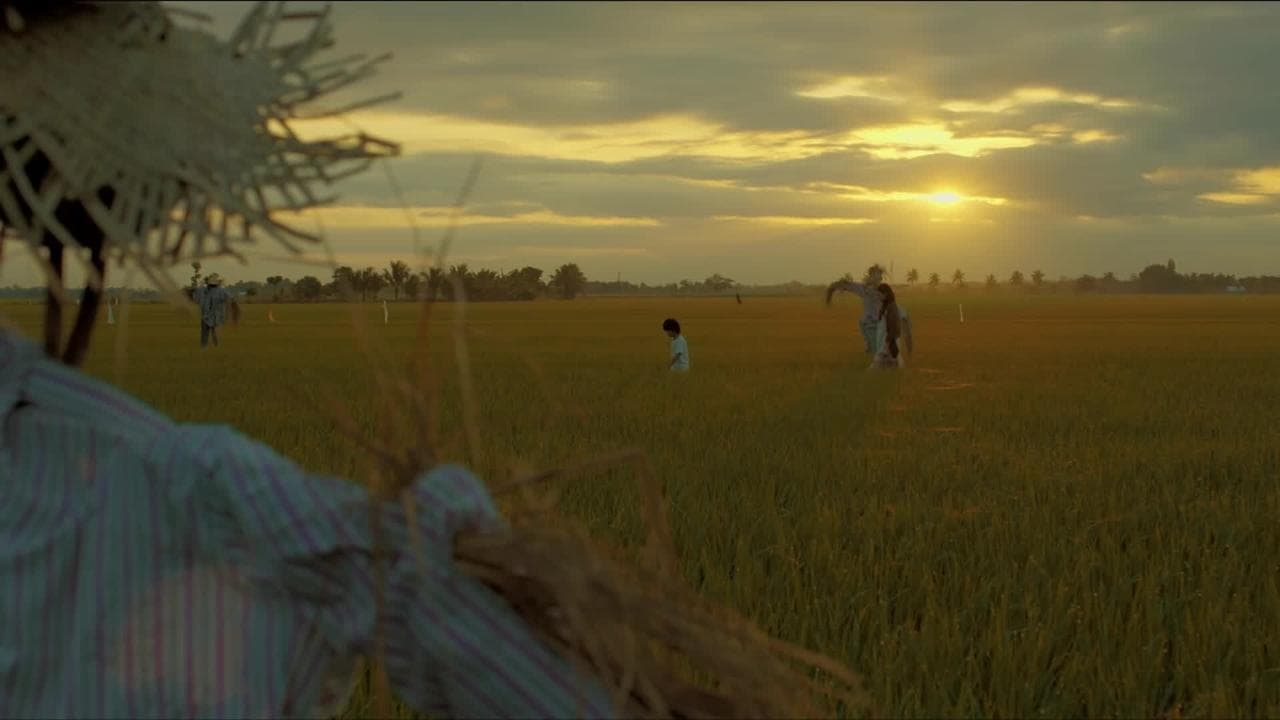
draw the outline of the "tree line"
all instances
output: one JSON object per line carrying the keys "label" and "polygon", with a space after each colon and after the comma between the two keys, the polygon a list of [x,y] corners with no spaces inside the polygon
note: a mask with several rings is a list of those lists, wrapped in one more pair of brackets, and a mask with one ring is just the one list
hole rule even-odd
{"label": "tree line", "polygon": [[[265,282],[241,281],[226,287],[256,302],[368,301],[382,299],[394,301],[427,299],[448,302],[464,297],[471,301],[527,301],[542,298],[572,299],[580,295],[684,294],[722,294],[741,287],[735,281],[719,274],[714,274],[702,281],[687,280],[661,285],[636,284],[624,281],[590,281],[575,262],[562,265],[544,279],[544,270],[529,265],[512,271],[473,270],[466,263],[414,272],[404,261],[394,260],[385,268],[368,267],[361,269],[343,266],[334,269],[328,281],[309,275],[295,280],[278,275],[265,278]],[[193,273],[187,291],[190,296],[202,280],[200,263],[192,263]],[[797,282],[771,287],[782,292],[798,293],[812,288]]]}
{"label": "tree line", "polygon": [[[228,289],[238,292],[252,301],[275,302],[293,301],[312,302],[317,301],[424,300],[453,301],[463,298],[473,301],[518,301],[549,297],[572,299],[582,293],[587,284],[586,276],[575,263],[563,264],[545,279],[543,269],[528,266],[507,272],[496,272],[490,269],[472,270],[466,263],[414,272],[404,261],[394,260],[385,268],[340,266],[334,269],[327,281],[311,275],[294,280],[280,275],[266,277],[264,282],[245,281],[227,285]],[[199,263],[192,263],[194,273],[187,291],[192,293],[202,280]]]}
{"label": "tree line", "polygon": [[[1083,294],[1095,292],[1157,294],[1186,293],[1219,293],[1237,291],[1253,293],[1280,293],[1280,276],[1265,275],[1241,277],[1219,273],[1178,273],[1174,259],[1169,259],[1165,264],[1150,264],[1139,272],[1122,279],[1111,271],[1098,276],[1084,274],[1075,278],[1060,275],[1056,281],[1050,280],[1042,270],[1037,269],[1028,274],[1015,269],[1004,281],[989,273],[979,285],[988,291],[1005,290],[1037,292],[1046,291],[1070,291]],[[911,268],[904,278],[910,288],[919,284],[932,291],[945,287],[962,290],[973,286],[962,269],[954,269],[946,282],[938,272],[930,273],[922,284],[919,269]],[[883,266],[877,264],[869,267],[862,277],[862,282],[868,282],[873,273],[887,274]],[[848,273],[840,279],[854,281],[853,275]]]}
{"label": "tree line", "polygon": [[[618,278],[609,281],[588,279],[576,263],[563,264],[548,276],[539,268],[528,266],[509,271],[473,270],[466,263],[414,272],[404,261],[394,260],[385,268],[343,266],[334,269],[326,281],[310,274],[295,280],[277,274],[262,281],[239,281],[226,287],[253,302],[297,302],[395,300],[457,300],[458,287],[469,301],[523,301],[545,298],[571,299],[578,296],[681,295],[801,295],[819,292],[825,287],[796,281],[771,285],[743,285],[718,273],[699,281],[687,279],[663,284],[635,283]],[[959,267],[945,276],[935,271],[925,275],[913,267],[903,277],[905,283],[888,276],[889,283],[910,288],[967,290],[975,286],[993,292],[1151,293],[1223,293],[1231,289],[1253,293],[1280,293],[1280,276],[1262,275],[1241,277],[1218,273],[1179,273],[1172,258],[1163,264],[1152,264],[1122,279],[1114,273],[1050,279],[1040,268],[1026,274],[1016,269],[1003,279],[989,273],[982,281],[972,282]],[[0,287],[0,298],[38,300],[45,296],[44,287]],[[130,297],[140,300],[161,300],[157,290],[129,290]],[[196,262],[187,290],[189,294],[202,281],[201,264]],[[865,282],[874,268],[884,272],[883,266],[873,264],[861,278]],[[108,288],[108,295],[119,296],[125,288]],[[855,280],[850,272],[841,279]],[[76,298],[80,291],[69,291]]]}

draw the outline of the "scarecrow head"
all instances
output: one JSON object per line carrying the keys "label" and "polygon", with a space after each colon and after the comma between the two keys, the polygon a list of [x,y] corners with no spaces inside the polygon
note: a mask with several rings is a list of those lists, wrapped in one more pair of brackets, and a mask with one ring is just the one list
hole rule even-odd
{"label": "scarecrow head", "polygon": [[[80,364],[87,346],[108,265],[137,267],[161,290],[178,290],[163,272],[170,265],[217,256],[234,256],[265,234],[295,252],[320,238],[278,221],[279,211],[300,211],[332,200],[316,194],[321,186],[366,168],[376,158],[397,154],[398,146],[362,134],[304,141],[293,131],[294,118],[307,116],[316,99],[368,77],[380,59],[355,58],[316,65],[314,55],[332,43],[328,12],[285,14],[281,3],[258,3],[226,42],[198,29],[177,26],[159,2],[0,1],[0,173],[0,238],[15,239],[33,252],[47,282],[45,351],[73,365]],[[89,278],[77,320],[64,350],[60,335],[61,311],[67,300],[62,275],[67,261],[81,262]],[[273,46],[277,25],[296,22],[311,23],[301,40]]]}

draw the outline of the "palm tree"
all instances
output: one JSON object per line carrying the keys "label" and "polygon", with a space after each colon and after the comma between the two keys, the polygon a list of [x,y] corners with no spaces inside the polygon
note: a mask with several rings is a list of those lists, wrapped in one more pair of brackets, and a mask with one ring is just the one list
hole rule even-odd
{"label": "palm tree", "polygon": [[395,260],[390,263],[388,268],[382,272],[382,277],[385,283],[393,288],[394,300],[398,301],[401,290],[412,273],[407,264],[399,260]]}
{"label": "palm tree", "polygon": [[906,278],[909,284],[914,285],[919,279],[919,273],[917,269],[913,268],[907,273]]}
{"label": "palm tree", "polygon": [[446,280],[445,272],[440,268],[436,267],[432,267],[422,274],[422,280],[426,287],[427,294],[427,298],[432,301],[436,300],[441,296]]}
{"label": "palm tree", "polygon": [[995,274],[989,274],[986,278],[985,284],[988,291],[994,291],[997,287],[997,280]]}
{"label": "palm tree", "polygon": [[957,287],[964,287],[965,275],[962,270],[956,269],[952,277],[952,283]]}
{"label": "palm tree", "polygon": [[1043,271],[1038,269],[1033,272],[1031,276],[1033,283],[1037,289],[1041,288],[1043,284],[1045,275]]}
{"label": "palm tree", "polygon": [[930,274],[928,284],[931,290],[936,290],[940,283],[940,278],[939,274],[935,272]]}
{"label": "palm tree", "polygon": [[357,273],[357,277],[360,285],[358,289],[361,292],[362,300],[367,300],[370,294],[376,299],[385,282],[383,274],[373,267],[369,266]]}

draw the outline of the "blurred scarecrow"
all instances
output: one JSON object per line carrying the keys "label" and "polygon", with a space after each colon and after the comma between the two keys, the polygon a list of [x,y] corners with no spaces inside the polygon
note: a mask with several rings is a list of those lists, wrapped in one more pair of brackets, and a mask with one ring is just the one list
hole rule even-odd
{"label": "blurred scarecrow", "polygon": [[[275,213],[319,206],[318,188],[398,152],[397,146],[360,134],[304,142],[291,127],[319,98],[366,78],[381,58],[316,62],[315,54],[332,43],[329,12],[287,13],[279,3],[256,5],[227,41],[175,23],[158,2],[0,2],[0,225],[4,241],[24,243],[37,255],[48,283],[43,348],[0,326],[0,611],[0,717],[225,717],[332,716],[346,699],[358,658],[376,656],[396,695],[419,712],[435,716],[548,717],[751,715],[804,713],[777,698],[808,681],[746,645],[690,644],[716,622],[663,604],[662,593],[625,592],[601,580],[586,558],[516,543],[480,480],[463,467],[442,464],[417,473],[393,502],[374,497],[363,485],[311,473],[229,427],[176,423],[121,391],[80,373],[109,266],[131,266],[177,297],[164,267],[225,254],[266,234],[292,250],[319,239],[276,221]],[[720,678],[719,687],[702,690],[639,660],[656,639],[681,648]],[[62,338],[62,310],[70,307],[63,279],[68,262],[81,262],[89,278],[69,338]],[[620,629],[605,639],[566,631],[600,617],[616,618]],[[299,38],[272,44],[283,25],[303,25]],[[466,537],[470,562],[458,561]]]}

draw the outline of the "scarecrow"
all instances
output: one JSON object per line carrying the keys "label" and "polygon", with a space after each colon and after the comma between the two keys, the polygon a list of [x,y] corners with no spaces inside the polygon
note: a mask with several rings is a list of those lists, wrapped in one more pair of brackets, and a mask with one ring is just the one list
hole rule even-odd
{"label": "scarecrow", "polygon": [[[335,714],[341,707],[360,663],[369,657],[396,696],[419,712],[435,716],[538,717],[810,715],[809,692],[853,682],[840,666],[768,638],[718,609],[705,607],[664,574],[615,570],[620,565],[547,525],[508,523],[477,476],[457,465],[402,466],[405,482],[391,496],[343,479],[315,475],[231,428],[176,423],[141,402],[78,371],[88,347],[106,273],[113,267],[135,267],[178,298],[163,268],[185,261],[229,254],[265,235],[293,250],[319,239],[277,221],[276,212],[305,210],[326,201],[319,188],[398,152],[396,145],[360,134],[304,142],[291,127],[321,97],[366,78],[380,58],[317,62],[313,56],[332,41],[328,12],[288,13],[280,3],[256,5],[227,41],[176,23],[159,2],[0,2],[0,229],[4,242],[26,244],[38,257],[48,283],[43,348],[0,326],[0,607],[0,716],[232,718]],[[81,262],[90,277],[68,338],[62,338],[66,267]],[[272,44],[285,24],[305,26],[298,40]],[[830,671],[822,683],[796,663]]]}
{"label": "scarecrow", "polygon": [[227,322],[228,308],[233,322],[238,322],[239,314],[239,307],[235,299],[223,286],[223,278],[217,273],[213,273],[205,278],[206,287],[196,289],[193,299],[199,310],[201,327],[201,348],[206,347],[211,339],[215,348],[219,343],[216,329]]}

